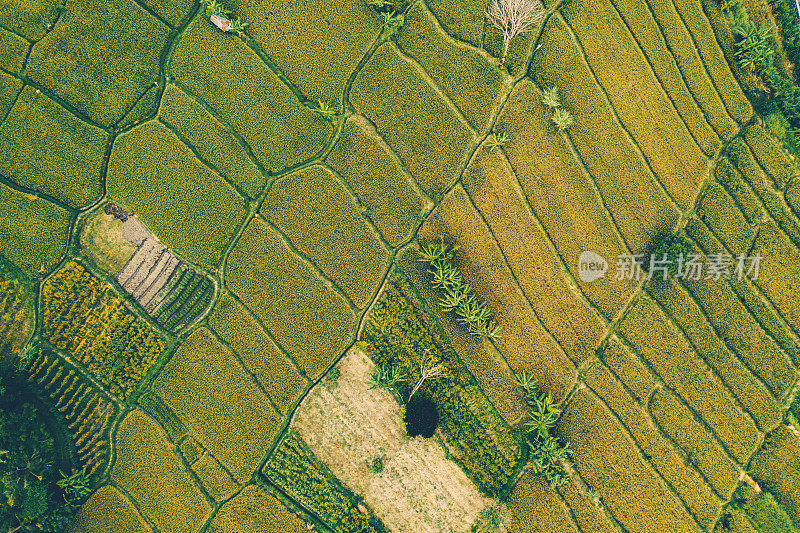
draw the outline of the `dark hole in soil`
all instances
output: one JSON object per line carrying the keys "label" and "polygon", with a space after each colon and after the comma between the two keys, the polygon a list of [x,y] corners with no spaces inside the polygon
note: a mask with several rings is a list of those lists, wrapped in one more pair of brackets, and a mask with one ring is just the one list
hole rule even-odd
{"label": "dark hole in soil", "polygon": [[438,424],[438,413],[435,404],[429,399],[422,397],[411,398],[406,407],[405,421],[408,435],[413,437],[418,435],[427,438],[432,437]]}

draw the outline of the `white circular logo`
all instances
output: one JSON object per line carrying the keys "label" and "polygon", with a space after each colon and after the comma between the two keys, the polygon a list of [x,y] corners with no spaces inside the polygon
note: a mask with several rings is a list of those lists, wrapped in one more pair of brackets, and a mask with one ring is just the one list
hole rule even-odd
{"label": "white circular logo", "polygon": [[604,277],[608,269],[608,263],[602,256],[592,251],[584,251],[579,255],[578,267],[579,277],[581,281],[588,283]]}

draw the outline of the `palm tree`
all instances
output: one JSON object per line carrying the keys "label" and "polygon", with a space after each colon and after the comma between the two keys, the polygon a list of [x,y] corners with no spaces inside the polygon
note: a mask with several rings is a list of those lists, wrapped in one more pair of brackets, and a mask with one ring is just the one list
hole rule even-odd
{"label": "palm tree", "polygon": [[560,131],[564,131],[572,125],[573,121],[573,117],[569,112],[562,108],[558,108],[553,111],[552,119],[555,124]]}
{"label": "palm tree", "polygon": [[486,12],[486,16],[490,23],[502,34],[503,42],[503,53],[499,66],[503,65],[506,60],[510,41],[517,36],[526,33],[536,24],[542,21],[544,14],[544,9],[537,0],[491,0]]}
{"label": "palm tree", "polygon": [[543,104],[553,109],[560,107],[560,99],[558,89],[555,85],[543,91],[543,99],[542,97]]}

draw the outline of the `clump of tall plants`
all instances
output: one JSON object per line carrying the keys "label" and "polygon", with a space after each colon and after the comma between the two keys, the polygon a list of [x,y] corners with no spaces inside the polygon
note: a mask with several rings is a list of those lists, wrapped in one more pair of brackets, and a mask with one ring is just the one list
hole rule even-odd
{"label": "clump of tall plants", "polygon": [[543,91],[542,96],[542,103],[553,111],[551,118],[558,130],[563,132],[569,128],[573,122],[573,118],[570,112],[563,108],[561,105],[560,97],[558,87],[555,85]]}
{"label": "clump of tall plants", "polygon": [[535,472],[544,475],[549,482],[559,486],[568,478],[564,466],[569,463],[571,452],[568,444],[562,445],[557,438],[551,434],[561,413],[560,404],[555,402],[550,392],[544,393],[538,392],[536,380],[524,372],[516,375],[517,384],[523,389],[527,404],[531,407],[530,418],[525,424],[526,440],[530,450],[530,463]]}
{"label": "clump of tall plants", "polygon": [[429,244],[421,249],[422,256],[421,261],[428,263],[428,272],[431,283],[443,292],[438,302],[443,309],[454,312],[458,322],[464,324],[472,335],[490,338],[498,338],[502,330],[502,326],[495,321],[485,303],[477,298],[469,284],[463,281],[460,272],[451,262],[457,248],[445,243],[441,240],[437,243]]}

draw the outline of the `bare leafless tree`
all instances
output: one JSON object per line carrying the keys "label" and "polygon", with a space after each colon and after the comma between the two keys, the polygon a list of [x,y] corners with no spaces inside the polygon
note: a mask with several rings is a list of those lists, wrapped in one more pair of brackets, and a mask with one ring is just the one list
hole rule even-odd
{"label": "bare leafless tree", "polygon": [[545,11],[541,4],[538,0],[491,0],[486,12],[486,17],[495,28],[503,35],[503,54],[499,65],[503,65],[506,60],[510,41],[517,36],[525,33],[531,29],[543,19]]}
{"label": "bare leafless tree", "polygon": [[420,377],[417,382],[409,397],[409,401],[424,382],[428,380],[446,376],[447,372],[446,366],[442,363],[437,364],[434,358],[430,353],[430,351],[426,351],[423,355],[420,362]]}

